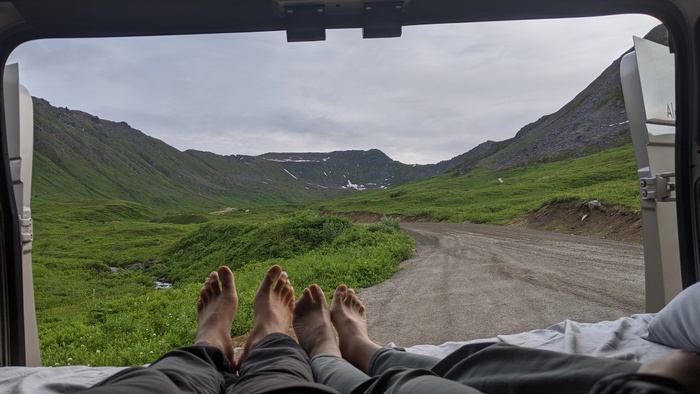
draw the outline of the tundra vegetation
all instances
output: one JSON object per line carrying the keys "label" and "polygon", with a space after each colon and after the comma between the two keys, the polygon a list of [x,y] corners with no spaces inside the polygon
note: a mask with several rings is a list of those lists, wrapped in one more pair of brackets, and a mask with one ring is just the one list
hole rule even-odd
{"label": "tundra vegetation", "polygon": [[[609,205],[618,205],[639,212],[632,147],[627,145],[582,158],[494,172],[484,168],[477,168],[463,175],[447,174],[382,191],[359,193],[348,198],[300,205],[257,206],[241,207],[216,215],[206,212],[167,212],[133,202],[117,200],[92,200],[53,202],[38,197],[34,203],[35,223],[34,273],[36,302],[43,365],[139,365],[151,362],[170,349],[192,343],[196,332],[195,303],[203,281],[211,271],[224,263],[234,270],[240,301],[239,311],[232,332],[234,336],[247,333],[252,325],[252,298],[266,269],[273,264],[279,264],[289,273],[297,293],[314,282],[329,290],[343,282],[354,288],[367,287],[387,279],[399,268],[399,263],[411,256],[415,241],[399,229],[398,221],[386,218],[372,225],[358,225],[343,217],[324,214],[330,212],[370,211],[380,214],[430,218],[434,220],[498,224],[525,216],[552,202],[598,199]],[[155,279],[173,283],[172,289],[155,290]]]}
{"label": "tundra vegetation", "polygon": [[[234,270],[240,301],[239,310],[232,332],[234,336],[247,333],[252,327],[252,298],[266,270],[273,264],[279,264],[289,273],[297,292],[315,282],[327,289],[342,283],[358,288],[381,282],[398,269],[398,263],[411,256],[415,242],[406,234],[398,230],[398,222],[387,220],[368,226],[356,225],[346,218],[320,215],[303,210],[287,213],[288,209],[251,209],[243,215],[220,216],[205,214],[167,215],[137,203],[111,200],[100,200],[52,204],[36,203],[36,240],[34,262],[35,287],[42,360],[45,365],[139,365],[151,362],[170,349],[192,343],[196,333],[195,308],[199,290],[209,273],[221,265],[228,265]],[[155,290],[155,279],[173,283],[172,289]]]}
{"label": "tundra vegetation", "polygon": [[352,212],[363,211],[372,213],[453,222],[467,222],[499,225],[534,212],[548,204],[577,200],[588,201],[596,199],[609,206],[620,206],[630,211],[639,212],[640,207],[633,147],[631,143],[617,148],[607,150],[581,158],[545,163],[536,163],[507,170],[491,171],[487,164],[479,166],[460,176],[453,171],[442,175],[381,191],[360,193],[347,198],[318,203],[317,207],[334,212]]}

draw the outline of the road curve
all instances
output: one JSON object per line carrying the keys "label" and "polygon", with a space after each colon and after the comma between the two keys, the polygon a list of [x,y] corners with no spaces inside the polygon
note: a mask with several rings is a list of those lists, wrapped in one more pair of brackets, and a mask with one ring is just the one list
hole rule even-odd
{"label": "road curve", "polygon": [[392,342],[405,347],[420,344],[438,344],[448,341],[462,341],[543,328],[565,319],[587,322],[615,319],[644,311],[644,286],[643,249],[641,245],[519,228],[466,224],[428,223],[403,223],[401,227],[418,240],[415,257],[402,263],[402,270],[383,283],[358,292],[367,309],[370,336],[381,345]]}

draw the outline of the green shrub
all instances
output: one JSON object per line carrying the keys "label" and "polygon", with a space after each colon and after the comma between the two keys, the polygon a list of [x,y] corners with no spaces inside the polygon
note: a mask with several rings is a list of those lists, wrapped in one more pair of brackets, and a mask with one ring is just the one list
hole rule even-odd
{"label": "green shrub", "polygon": [[382,228],[388,229],[392,229],[396,231],[400,230],[400,220],[397,218],[392,218],[385,216],[383,216],[380,220],[378,224],[379,227]]}
{"label": "green shrub", "polygon": [[[34,266],[35,290],[42,360],[45,365],[139,365],[152,362],[168,350],[192,343],[196,334],[195,305],[201,285],[210,272],[222,264],[233,267],[239,296],[239,309],[232,330],[233,336],[248,333],[253,324],[252,299],[266,270],[273,264],[280,264],[289,274],[298,296],[305,287],[317,282],[329,295],[342,282],[354,288],[370,286],[386,279],[398,269],[398,263],[411,256],[414,242],[407,234],[398,230],[398,222],[388,219],[371,226],[355,225],[346,218],[301,212],[281,217],[269,222],[254,224],[221,218],[202,224],[151,223],[147,218],[116,223],[75,223],[68,220],[47,226],[48,221],[40,220]],[[154,279],[164,277],[175,281],[175,289],[155,290]],[[130,265],[139,262],[138,269]],[[121,267],[114,272],[109,267]]]}
{"label": "green shrub", "polygon": [[170,215],[165,217],[160,220],[161,223],[186,224],[193,224],[204,223],[210,220],[207,217],[201,214],[179,214],[177,215]]}

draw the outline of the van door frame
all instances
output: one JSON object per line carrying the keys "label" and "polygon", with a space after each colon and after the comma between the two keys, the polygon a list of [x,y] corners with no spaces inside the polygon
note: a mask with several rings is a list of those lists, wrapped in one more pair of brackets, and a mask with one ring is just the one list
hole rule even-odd
{"label": "van door frame", "polygon": [[[506,20],[600,16],[627,13],[639,13],[654,16],[665,24],[672,38],[676,55],[676,101],[677,105],[676,162],[676,188],[682,280],[684,288],[698,281],[700,272],[700,164],[700,134],[700,20],[700,2],[692,0],[533,0],[526,2],[514,0],[493,0],[489,2],[471,2],[447,0],[413,2],[404,12],[403,25],[411,25]],[[235,2],[223,2],[219,0],[112,0],[102,0],[97,7],[92,0],[0,0],[0,59],[5,63],[11,51],[24,41],[46,38],[97,37],[285,30],[284,18],[274,13],[271,6],[260,0],[239,0]],[[6,144],[5,113],[0,115],[0,229],[0,334],[0,365],[25,365],[23,326],[24,326],[19,218],[15,205]],[[362,28],[362,19],[355,14],[328,18],[326,28]]]}

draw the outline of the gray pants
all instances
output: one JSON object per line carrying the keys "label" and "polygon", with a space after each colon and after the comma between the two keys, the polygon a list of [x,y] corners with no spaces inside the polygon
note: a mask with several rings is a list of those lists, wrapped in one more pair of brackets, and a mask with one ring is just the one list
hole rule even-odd
{"label": "gray pants", "polygon": [[128,368],[83,392],[92,394],[103,393],[144,393],[252,394],[293,393],[334,394],[340,393],[537,393],[654,394],[658,393],[679,394],[672,380],[635,374],[640,364],[631,362],[571,355],[504,345],[479,344],[462,347],[442,360],[387,348],[381,349],[372,356],[369,377],[341,358],[327,355],[315,356],[310,363],[306,354],[296,342],[284,334],[271,334],[263,339],[248,355],[241,366],[239,374],[235,375],[227,359],[219,349],[210,346],[198,345],[172,350],[147,368]]}
{"label": "gray pants", "polygon": [[315,381],[329,386],[342,393],[499,393],[539,393],[543,394],[582,393],[610,394],[615,393],[679,393],[680,389],[675,381],[653,376],[635,374],[641,364],[628,361],[572,355],[500,344],[477,344],[464,346],[443,359],[408,353],[400,350],[384,348],[375,353],[370,362],[368,376],[341,358],[328,355],[319,355],[310,360]]}
{"label": "gray pants", "polygon": [[299,345],[287,335],[276,333],[263,338],[250,352],[243,361],[238,375],[234,374],[232,367],[223,352],[215,347],[204,345],[195,345],[174,350],[169,352],[148,367],[136,367],[123,370],[87,390],[80,392],[87,394],[151,394],[155,393],[180,394],[227,394],[236,393],[255,394],[290,393],[337,394],[334,390],[314,382],[307,355]]}

